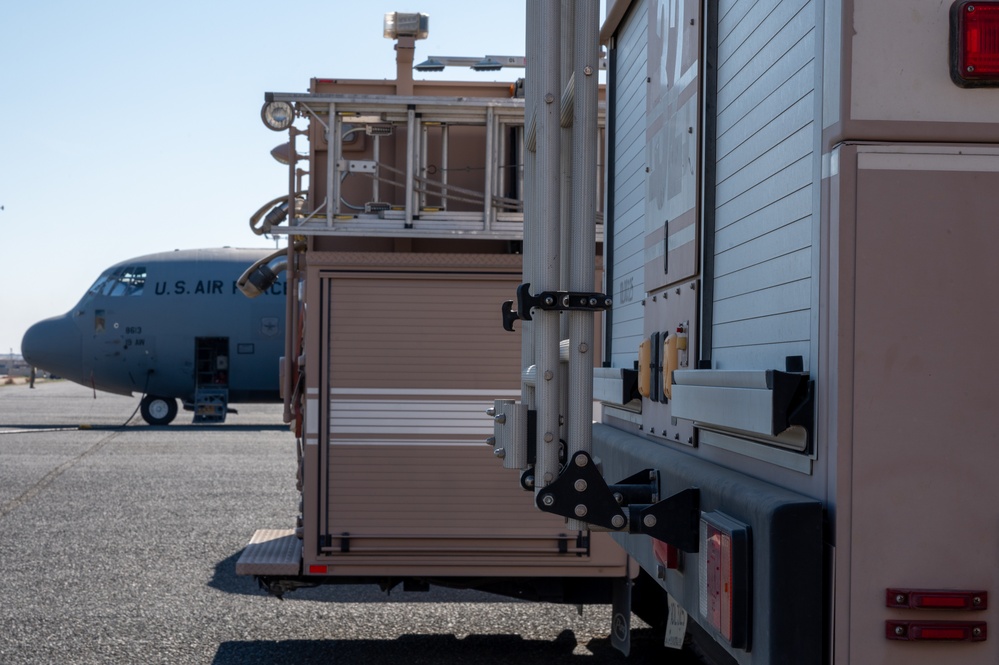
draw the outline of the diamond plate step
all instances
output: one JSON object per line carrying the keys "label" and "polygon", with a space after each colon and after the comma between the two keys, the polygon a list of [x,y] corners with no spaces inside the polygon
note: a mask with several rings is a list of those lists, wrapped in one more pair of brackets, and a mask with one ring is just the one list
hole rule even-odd
{"label": "diamond plate step", "polygon": [[236,575],[274,576],[291,575],[299,575],[301,571],[302,551],[301,541],[295,534],[293,529],[259,529],[253,535],[236,563]]}

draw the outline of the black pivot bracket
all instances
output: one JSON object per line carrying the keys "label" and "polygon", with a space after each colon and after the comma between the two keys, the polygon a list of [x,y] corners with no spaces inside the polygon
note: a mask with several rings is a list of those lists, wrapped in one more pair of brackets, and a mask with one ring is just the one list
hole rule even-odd
{"label": "black pivot bracket", "polygon": [[532,321],[531,309],[536,308],[547,311],[604,311],[612,307],[612,299],[605,294],[596,292],[545,291],[533,296],[530,293],[530,283],[524,283],[517,287],[517,309],[513,311],[513,301],[505,301],[502,306],[504,330],[513,331],[513,321],[519,320]]}
{"label": "black pivot bracket", "polygon": [[629,530],[633,533],[642,533],[667,543],[685,552],[696,553],[699,547],[700,508],[698,488],[687,488],[651,505],[632,504],[628,506],[629,512]]}
{"label": "black pivot bracket", "polygon": [[574,454],[560,475],[554,481],[539,492],[536,498],[536,505],[542,511],[581,521],[615,531],[625,528],[627,524],[627,518],[590,455],[581,451]]}
{"label": "black pivot bracket", "polygon": [[684,489],[664,499],[659,499],[659,475],[656,470],[646,469],[610,486],[606,483],[591,456],[583,451],[574,454],[558,478],[538,493],[536,503],[539,509],[568,518],[576,519],[611,530],[648,535],[689,553],[696,553],[699,548],[700,504],[700,490],[695,487]]}
{"label": "black pivot bracket", "polygon": [[627,509],[629,534],[645,534],[668,543],[685,552],[698,552],[700,517],[699,488],[688,488],[660,501],[660,485],[659,472],[653,469],[646,469],[608,487],[616,501]]}

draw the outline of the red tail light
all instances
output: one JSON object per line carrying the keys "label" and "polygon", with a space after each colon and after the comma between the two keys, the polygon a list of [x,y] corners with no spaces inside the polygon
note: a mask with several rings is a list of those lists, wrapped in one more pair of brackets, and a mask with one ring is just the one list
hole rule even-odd
{"label": "red tail light", "polygon": [[951,27],[950,42],[951,76],[956,85],[966,87],[999,86],[999,2],[979,2],[971,0],[964,0],[953,4],[951,8]]}

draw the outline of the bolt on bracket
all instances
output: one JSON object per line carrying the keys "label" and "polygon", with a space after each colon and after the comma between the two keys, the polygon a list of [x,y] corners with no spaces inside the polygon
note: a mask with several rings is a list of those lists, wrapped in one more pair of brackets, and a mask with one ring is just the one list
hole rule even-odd
{"label": "bolt on bracket", "polygon": [[596,292],[545,291],[533,296],[530,293],[530,283],[524,283],[517,287],[517,310],[513,310],[514,301],[507,301],[502,304],[503,326],[505,330],[513,331],[513,322],[517,320],[533,321],[531,310],[535,308],[547,311],[604,311],[612,307],[612,299],[605,294]]}
{"label": "bolt on bracket", "polygon": [[583,519],[586,523],[613,531],[624,531],[634,534],[644,534],[667,543],[685,552],[696,553],[699,547],[700,508],[700,489],[693,487],[684,489],[660,501],[659,473],[653,469],[646,469],[612,485],[607,484],[589,453],[581,451],[574,454],[557,479],[537,493],[536,504],[540,510],[571,519]]}
{"label": "bolt on bracket", "polygon": [[580,519],[582,513],[587,523],[615,531],[623,529],[627,524],[627,518],[590,455],[583,451],[575,453],[563,471],[555,480],[540,491],[536,498],[536,505],[540,510],[572,519]]}

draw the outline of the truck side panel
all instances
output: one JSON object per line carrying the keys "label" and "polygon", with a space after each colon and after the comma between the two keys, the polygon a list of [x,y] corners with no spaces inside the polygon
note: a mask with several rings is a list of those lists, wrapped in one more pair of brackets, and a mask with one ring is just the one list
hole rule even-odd
{"label": "truck side panel", "polygon": [[[635,474],[659,473],[661,499],[689,489],[699,489],[699,514],[722,513],[748,527],[753,609],[750,642],[739,645],[715,629],[704,611],[705,576],[711,577],[701,553],[680,553],[678,569],[649,536],[614,536],[737,663],[993,663],[999,658],[994,641],[983,640],[996,616],[980,593],[995,589],[999,534],[996,530],[995,376],[999,373],[989,334],[999,325],[994,293],[999,271],[992,256],[999,234],[993,223],[999,181],[999,125],[990,121],[999,89],[965,89],[952,84],[948,72],[949,2],[859,0],[706,0],[695,18],[684,1],[612,2],[604,32],[615,56],[642,46],[668,73],[692,37],[653,24],[703,31],[699,181],[700,206],[693,250],[702,262],[688,281],[651,280],[649,251],[670,215],[646,201],[646,257],[616,257],[610,265],[616,291],[619,277],[644,263],[642,339],[651,349],[640,413],[634,403],[604,405],[603,425],[594,426],[594,454],[602,458],[605,480],[618,484]],[[614,69],[608,125],[616,128],[645,102],[646,139],[675,134],[685,117],[666,113],[672,130],[659,127],[655,110],[643,100],[622,97],[625,86],[641,83],[641,74],[623,67]],[[890,589],[964,590],[976,605],[962,609],[902,610],[885,597]],[[781,616],[792,595],[770,579],[776,562],[810,571],[794,586],[821,591],[793,599],[809,647],[774,638],[794,623]],[[625,150],[610,151],[611,191],[629,191],[628,176],[690,186],[684,175],[655,175],[659,164],[648,162],[644,174],[622,160]],[[804,513],[813,539],[769,538],[778,515],[761,507],[786,500]],[[910,622],[953,621],[974,642],[914,643]],[[628,370],[639,356],[632,339],[612,328],[613,367]],[[688,332],[689,369],[664,360],[674,333]],[[778,407],[777,374],[801,378],[801,398]],[[616,247],[624,214],[615,204],[608,220],[608,246]],[[630,27],[644,14],[650,29],[641,38]]]}
{"label": "truck side panel", "polygon": [[854,240],[839,245],[841,265],[854,265],[839,293],[839,309],[853,311],[853,320],[841,320],[838,332],[852,343],[852,354],[840,356],[841,374],[852,374],[853,395],[841,408],[840,446],[850,452],[840,460],[836,599],[840,611],[836,635],[841,662],[886,663],[997,662],[999,647],[995,641],[964,644],[914,644],[884,639],[884,621],[925,620],[985,621],[995,626],[999,616],[994,606],[984,611],[920,611],[885,608],[885,588],[995,590],[999,544],[995,514],[999,493],[995,477],[995,414],[999,360],[991,350],[999,319],[994,296],[999,270],[994,254],[999,235],[995,223],[995,192],[999,190],[999,152],[993,148],[886,145],[840,148],[838,164],[844,182],[839,236]]}

